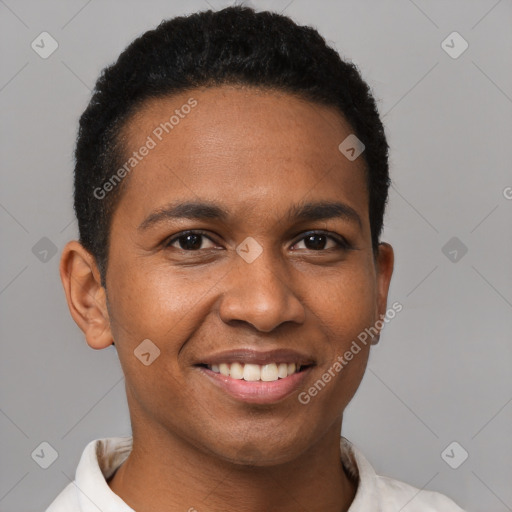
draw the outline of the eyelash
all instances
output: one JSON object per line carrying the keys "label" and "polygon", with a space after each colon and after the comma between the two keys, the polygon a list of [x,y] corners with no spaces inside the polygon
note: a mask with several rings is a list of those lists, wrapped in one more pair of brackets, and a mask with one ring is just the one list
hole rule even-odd
{"label": "eyelash", "polygon": [[[312,230],[304,233],[302,237],[293,244],[294,245],[312,235],[324,235],[337,243],[338,247],[330,249],[349,250],[351,246],[344,238],[338,235],[335,235],[329,232],[320,230]],[[187,230],[172,236],[164,241],[164,248],[171,248],[172,244],[180,239],[180,238],[190,234],[201,235],[207,238],[214,243],[216,243],[206,232],[199,230]],[[178,248],[175,249],[187,252],[197,252],[202,249],[196,250],[189,250]],[[329,249],[321,249],[313,252],[325,252]]]}

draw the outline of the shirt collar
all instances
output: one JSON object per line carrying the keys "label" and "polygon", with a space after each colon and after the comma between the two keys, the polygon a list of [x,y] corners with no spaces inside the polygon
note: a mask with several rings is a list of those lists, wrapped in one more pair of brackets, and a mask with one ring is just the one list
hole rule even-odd
{"label": "shirt collar", "polygon": [[377,476],[373,468],[361,452],[351,443],[345,438],[341,436],[340,445],[341,461],[347,473],[356,483],[357,487],[356,494],[348,512],[366,512],[371,511],[380,512],[381,498],[377,483]]}
{"label": "shirt collar", "polygon": [[107,484],[107,480],[124,461],[132,450],[132,436],[128,437],[115,437],[93,440],[86,446],[77,468],[75,481],[81,512],[136,512],[131,508],[117,495],[113,492]]}
{"label": "shirt collar", "polygon": [[[113,437],[93,440],[87,445],[82,455],[76,471],[75,485],[81,512],[136,512],[109,488],[107,481],[126,459],[131,451],[133,439],[130,435],[129,437]],[[341,436],[340,443],[340,450],[341,462],[348,475],[357,485],[356,494],[348,512],[357,512],[378,511],[380,500],[375,471],[360,451],[345,438]]]}

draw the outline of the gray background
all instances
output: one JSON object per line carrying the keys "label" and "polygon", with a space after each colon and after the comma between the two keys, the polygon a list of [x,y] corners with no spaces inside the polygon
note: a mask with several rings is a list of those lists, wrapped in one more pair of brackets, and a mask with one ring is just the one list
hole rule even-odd
{"label": "gray background", "polygon": [[[345,416],[344,435],[358,445],[380,473],[448,494],[468,511],[512,511],[512,371],[512,286],[512,199],[511,144],[512,122],[512,4],[511,0],[451,1],[402,0],[358,1],[253,0],[253,6],[282,11],[300,23],[314,25],[331,44],[357,64],[377,96],[391,147],[392,188],[383,239],[392,243],[396,252],[396,267],[390,292],[390,304],[398,299],[405,308],[385,329],[380,344],[373,349],[367,374]],[[72,209],[72,153],[77,124],[100,70],[112,61],[133,38],[170,16],[229,5],[227,1],[0,1],[1,72],[0,77],[2,187],[0,191],[0,223],[2,242],[0,285],[2,348],[0,394],[0,511],[42,511],[71,480],[84,447],[93,438],[131,434],[123,378],[114,347],[97,352],[89,347],[69,314],[58,272],[60,250],[78,232]],[[60,45],[48,59],[42,59],[30,46],[41,31],[48,31]],[[444,51],[440,43],[455,30],[470,44],[467,50],[455,60]],[[58,459],[47,469],[42,469],[30,455],[45,440],[58,451]],[[470,454],[467,460],[454,470],[440,455],[454,440]],[[450,454],[456,463],[463,452],[458,447]],[[455,245],[441,250],[453,236]],[[469,250],[462,257],[462,243]]]}

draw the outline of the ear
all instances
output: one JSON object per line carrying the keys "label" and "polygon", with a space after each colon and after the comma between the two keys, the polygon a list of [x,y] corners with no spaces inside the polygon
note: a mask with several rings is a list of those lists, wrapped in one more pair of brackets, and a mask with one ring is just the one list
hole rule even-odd
{"label": "ear", "polygon": [[100,275],[94,257],[77,241],[73,240],[67,243],[63,250],[60,263],[60,275],[71,315],[78,326],[84,333],[88,344],[91,348],[98,349],[106,348],[112,344],[113,340],[110,328],[110,322],[106,302],[106,295],[105,290],[101,285]]}
{"label": "ear", "polygon": [[[378,247],[378,252],[376,258],[376,272],[377,286],[376,309],[376,321],[385,317],[387,309],[387,301],[389,288],[394,266],[394,252],[392,247],[389,243],[381,242]],[[378,342],[380,335],[380,331],[375,340],[371,343],[375,344]]]}

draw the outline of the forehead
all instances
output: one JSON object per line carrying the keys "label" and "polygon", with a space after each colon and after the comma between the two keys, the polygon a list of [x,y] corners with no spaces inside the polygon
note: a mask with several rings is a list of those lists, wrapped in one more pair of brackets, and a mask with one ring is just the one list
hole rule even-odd
{"label": "forehead", "polygon": [[222,143],[223,149],[231,154],[263,148],[268,152],[292,158],[292,151],[283,151],[292,137],[296,144],[303,143],[299,158],[311,157],[327,159],[326,151],[338,157],[339,136],[352,133],[350,125],[337,110],[331,107],[312,102],[285,92],[248,86],[224,86],[196,89],[176,95],[146,100],[126,123],[122,133],[128,145],[134,147],[143,142],[147,135],[151,135],[160,146],[170,146],[179,140],[180,150],[188,148],[190,156],[196,152],[198,157],[209,149],[218,149],[218,143]]}
{"label": "forehead", "polygon": [[353,131],[345,119],[333,108],[310,102],[287,93],[256,88],[224,85],[220,87],[196,89],[172,96],[147,100],[125,125],[122,134],[127,159],[145,146],[151,148],[130,171],[127,186],[121,203],[128,204],[132,215],[145,216],[153,209],[177,198],[196,200],[208,199],[236,207],[250,204],[255,206],[267,201],[277,208],[288,201],[296,203],[303,201],[308,194],[330,200],[344,199],[348,203],[366,207],[366,189],[365,166],[363,157],[350,162],[337,147]]}

